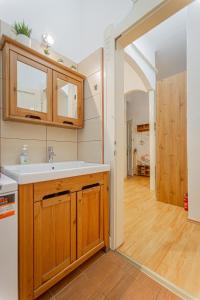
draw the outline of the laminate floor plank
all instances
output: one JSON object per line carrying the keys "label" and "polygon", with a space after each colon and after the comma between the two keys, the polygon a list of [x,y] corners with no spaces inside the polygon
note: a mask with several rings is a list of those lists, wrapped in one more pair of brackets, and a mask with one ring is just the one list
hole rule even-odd
{"label": "laminate floor plank", "polygon": [[123,244],[117,251],[128,256],[134,260],[152,270],[195,297],[200,298],[200,224],[187,220],[187,214],[182,207],[172,205],[157,201],[156,202],[155,193],[150,191],[149,186],[149,178],[136,176],[125,179],[125,194],[124,198],[125,216],[125,239]]}
{"label": "laminate floor plank", "polygon": [[167,290],[136,268],[133,265],[129,260],[116,252],[110,251],[108,253],[100,252],[78,269],[60,282],[43,295],[38,298],[38,300],[116,300],[157,300],[157,297],[161,297],[164,292],[167,300],[180,300],[180,298],[168,298],[171,296],[171,292]]}

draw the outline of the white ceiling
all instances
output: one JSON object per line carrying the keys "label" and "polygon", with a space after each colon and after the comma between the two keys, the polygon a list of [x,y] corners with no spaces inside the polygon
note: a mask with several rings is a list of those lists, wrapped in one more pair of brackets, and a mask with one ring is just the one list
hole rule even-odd
{"label": "white ceiling", "polygon": [[161,79],[171,75],[182,71],[186,69],[186,46],[187,38],[186,34],[187,16],[187,7],[168,19],[136,41],[135,43],[142,51],[142,48],[149,47],[156,53],[156,66],[158,70],[158,79]]}
{"label": "white ceiling", "polygon": [[53,0],[0,0],[0,18],[10,24],[13,24],[15,20],[25,20],[31,27],[33,29],[32,36],[38,40],[41,40],[41,35],[46,32],[51,33],[55,40],[54,50],[55,50],[77,62],[79,61],[103,45],[103,36],[105,28],[112,23],[118,22],[128,13],[132,6],[131,1],[127,0],[61,0],[57,1]]}

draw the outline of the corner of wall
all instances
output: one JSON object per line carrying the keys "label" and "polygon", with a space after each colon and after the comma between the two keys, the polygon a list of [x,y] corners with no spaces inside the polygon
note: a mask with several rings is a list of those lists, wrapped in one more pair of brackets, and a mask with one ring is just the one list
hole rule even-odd
{"label": "corner of wall", "polygon": [[78,71],[86,75],[86,79],[84,85],[84,128],[78,130],[78,160],[82,160],[90,162],[103,163],[103,98],[103,50],[104,49],[100,48],[80,62],[78,65]]}

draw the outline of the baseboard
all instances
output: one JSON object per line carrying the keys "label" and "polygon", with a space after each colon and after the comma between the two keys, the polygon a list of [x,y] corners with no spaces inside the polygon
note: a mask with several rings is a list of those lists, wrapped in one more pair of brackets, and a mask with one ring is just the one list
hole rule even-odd
{"label": "baseboard", "polygon": [[123,253],[118,250],[116,250],[117,253],[127,258],[134,266],[136,268],[157,282],[164,287],[169,290],[176,295],[185,300],[199,300],[199,298],[197,298],[191,295],[183,289],[182,289],[178,287],[174,284],[150,269],[141,264],[137,261],[127,255]]}

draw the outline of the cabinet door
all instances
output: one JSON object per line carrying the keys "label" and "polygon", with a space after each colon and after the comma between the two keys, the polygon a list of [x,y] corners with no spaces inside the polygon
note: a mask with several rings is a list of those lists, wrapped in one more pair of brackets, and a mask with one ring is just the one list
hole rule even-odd
{"label": "cabinet door", "polygon": [[77,193],[77,254],[78,258],[85,254],[103,241],[103,185],[83,190]]}
{"label": "cabinet door", "polygon": [[64,269],[74,261],[76,260],[76,193],[65,195],[50,198],[34,203],[34,289],[35,289]]}
{"label": "cabinet door", "polygon": [[16,53],[14,51],[10,51],[10,83],[9,112],[12,116],[16,116],[28,119],[35,120],[52,121],[52,70],[45,66],[29,58]]}
{"label": "cabinet door", "polygon": [[59,72],[53,71],[53,118],[54,122],[74,126],[81,127],[83,122],[83,105],[82,82],[71,78]]}

